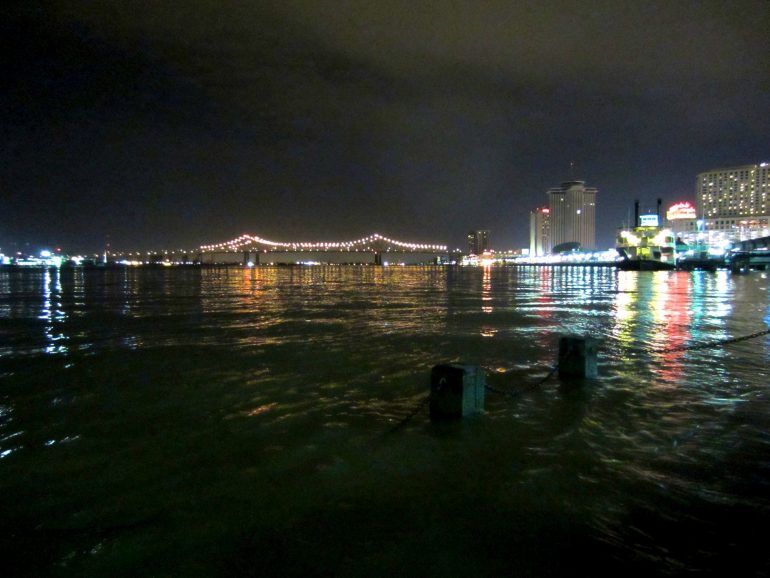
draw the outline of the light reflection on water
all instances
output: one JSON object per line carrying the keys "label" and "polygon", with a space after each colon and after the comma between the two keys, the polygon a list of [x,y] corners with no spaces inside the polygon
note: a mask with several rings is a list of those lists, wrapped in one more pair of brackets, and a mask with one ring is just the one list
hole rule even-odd
{"label": "light reflection on water", "polygon": [[[3,553],[32,570],[55,567],[62,573],[97,575],[154,564],[159,574],[265,574],[392,575],[403,562],[448,573],[563,575],[593,568],[597,559],[617,570],[720,572],[738,553],[754,572],[767,568],[754,535],[731,522],[736,516],[758,525],[768,522],[768,337],[712,349],[671,352],[667,349],[761,331],[770,317],[766,274],[623,272],[602,268],[504,268],[258,267],[209,269],[0,270],[0,503],[9,522],[22,529]],[[485,416],[459,424],[430,424],[423,412],[395,435],[385,433],[421,401],[432,364],[449,361],[476,363],[488,368],[490,383],[512,392],[540,380],[554,361],[557,337],[570,332],[600,338],[600,379],[579,388],[553,380],[513,400],[489,395]],[[461,540],[479,555],[469,558],[446,546]]]}

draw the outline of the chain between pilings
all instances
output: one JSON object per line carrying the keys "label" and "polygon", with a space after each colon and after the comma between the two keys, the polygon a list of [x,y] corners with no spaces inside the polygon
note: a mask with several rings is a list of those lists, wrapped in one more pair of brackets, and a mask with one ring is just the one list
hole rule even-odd
{"label": "chain between pilings", "polygon": [[427,405],[430,400],[430,394],[427,394],[409,413],[409,414],[388,430],[388,434],[394,433],[399,430],[407,424]]}
{"label": "chain between pilings", "polygon": [[555,365],[547,375],[537,382],[528,386],[515,390],[508,391],[493,387],[487,384],[485,386],[485,390],[510,398],[517,398],[521,395],[527,392],[535,389],[542,385],[554,376],[557,372],[559,368],[559,365]]}
{"label": "chain between pilings", "polygon": [[714,340],[705,342],[698,344],[684,345],[675,347],[651,350],[653,353],[666,353],[682,351],[687,351],[713,348],[748,340],[770,334],[770,329],[765,329],[767,330],[758,331],[752,334],[733,338],[729,338],[721,340]]}

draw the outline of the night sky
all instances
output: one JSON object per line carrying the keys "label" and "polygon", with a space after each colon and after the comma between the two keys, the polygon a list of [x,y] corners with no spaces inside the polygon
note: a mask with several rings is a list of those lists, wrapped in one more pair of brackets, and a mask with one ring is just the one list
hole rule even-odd
{"label": "night sky", "polygon": [[354,239],[376,232],[402,240],[462,245],[468,229],[489,229],[496,250],[528,246],[528,211],[546,203],[545,190],[574,176],[597,188],[597,242],[602,247],[612,246],[615,232],[639,197],[643,208],[694,198],[695,174],[717,166],[770,161],[770,3],[766,0],[627,2],[621,0],[572,2],[489,0],[276,1],[236,0],[37,2],[4,3],[2,25],[0,200],[0,250],[56,244],[72,252],[99,252],[107,239],[116,250],[196,247],[250,233],[280,241],[330,241]]}

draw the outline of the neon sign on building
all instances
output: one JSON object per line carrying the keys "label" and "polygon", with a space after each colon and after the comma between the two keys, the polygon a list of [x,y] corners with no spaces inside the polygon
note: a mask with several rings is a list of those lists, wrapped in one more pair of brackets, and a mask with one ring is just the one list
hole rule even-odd
{"label": "neon sign on building", "polygon": [[696,211],[692,204],[688,202],[681,202],[673,205],[669,208],[666,215],[668,220],[692,219],[696,219]]}

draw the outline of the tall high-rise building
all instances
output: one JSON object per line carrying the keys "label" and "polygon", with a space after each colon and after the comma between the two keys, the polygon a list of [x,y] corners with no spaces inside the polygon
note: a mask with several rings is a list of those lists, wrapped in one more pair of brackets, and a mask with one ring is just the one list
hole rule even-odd
{"label": "tall high-rise building", "polygon": [[595,211],[597,188],[586,187],[584,181],[568,181],[562,183],[560,187],[550,189],[547,193],[549,198],[551,242],[551,249],[556,248],[559,244],[576,242],[585,248],[594,248],[596,243],[595,238]]}
{"label": "tall high-rise building", "polygon": [[766,216],[770,211],[770,163],[757,164],[715,169],[698,174],[696,185],[696,209],[698,216],[703,219],[723,219],[733,217]]}
{"label": "tall high-rise building", "polygon": [[770,163],[746,165],[714,169],[698,174],[696,181],[696,202],[694,224],[687,224],[695,233],[684,236],[688,242],[702,241],[710,245],[716,246],[770,235],[770,167]]}
{"label": "tall high-rise building", "polygon": [[542,256],[550,253],[552,248],[551,241],[551,216],[549,207],[542,207],[534,210],[530,213],[530,256]]}
{"label": "tall high-rise building", "polygon": [[478,231],[470,231],[467,236],[468,254],[480,255],[489,250],[489,230],[480,230]]}

